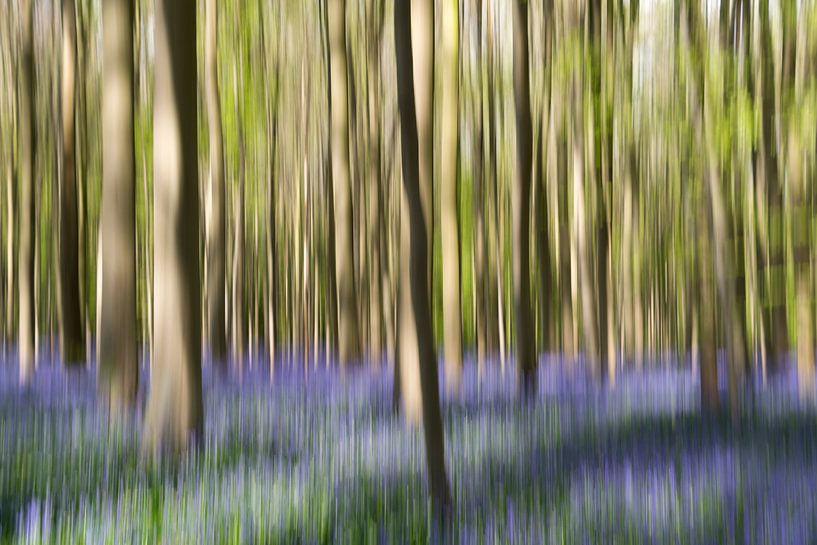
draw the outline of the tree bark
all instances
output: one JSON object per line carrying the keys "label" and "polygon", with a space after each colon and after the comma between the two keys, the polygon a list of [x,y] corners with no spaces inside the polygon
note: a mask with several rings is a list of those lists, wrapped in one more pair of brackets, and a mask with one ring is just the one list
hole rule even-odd
{"label": "tree bark", "polygon": [[75,104],[76,30],[75,23],[75,5],[73,0],[62,0],[63,29],[62,60],[62,171],[60,249],[61,299],[61,344],[63,360],[68,364],[80,364],[85,358],[85,340],[80,305],[79,247],[78,203],[77,198],[75,150],[74,144],[76,111]]}
{"label": "tree bark", "polygon": [[133,0],[107,0],[103,5],[103,82],[102,113],[103,183],[99,234],[100,262],[97,273],[100,278],[98,328],[99,386],[101,395],[105,398],[112,413],[118,413],[135,403],[138,385],[138,359],[136,309],[135,190],[133,59]]}
{"label": "tree bark", "polygon": [[225,362],[227,351],[224,296],[225,288],[225,220],[226,216],[223,149],[220,98],[218,84],[218,50],[217,46],[218,12],[218,3],[214,0],[207,0],[205,12],[205,38],[204,49],[205,93],[209,138],[209,174],[206,198],[206,228],[207,304],[207,316],[209,344],[214,362],[221,364]]}
{"label": "tree bark", "polygon": [[347,99],[346,10],[346,0],[329,0],[328,15],[330,50],[330,75],[331,146],[335,231],[334,239],[338,310],[338,344],[340,364],[343,368],[360,357],[360,335],[358,323],[357,298],[353,266],[353,231],[352,188],[349,171],[349,131]]}
{"label": "tree bark", "polygon": [[529,239],[530,205],[532,158],[532,141],[528,56],[528,3],[522,0],[515,0],[513,9],[514,63],[513,69],[516,118],[516,145],[517,163],[512,195],[513,217],[513,279],[516,326],[516,354],[520,388],[525,397],[531,397],[535,394],[536,382],[536,361],[530,321]]}
{"label": "tree bark", "polygon": [[[426,96],[426,109],[415,109],[414,89],[429,90],[426,85],[415,85],[415,74],[429,74],[429,67],[415,69],[414,63],[431,62],[432,56],[428,55],[426,38],[433,35],[431,28],[431,2],[424,0],[412,0],[411,5],[407,1],[396,3],[394,15],[399,107],[401,122],[401,140],[403,164],[404,210],[402,215],[400,290],[400,372],[402,377],[403,399],[407,399],[406,391],[410,384],[419,384],[427,462],[429,490],[435,512],[443,514],[451,502],[445,468],[444,441],[436,364],[436,356],[431,325],[428,266],[429,231],[423,207],[424,203],[422,187],[430,182],[421,178],[431,174],[431,168],[421,169],[418,146],[418,117],[422,114],[431,116],[430,96]],[[416,338],[409,338],[405,333],[413,327]],[[419,41],[415,56],[413,37],[417,37]],[[422,125],[431,126],[431,119],[426,119]],[[413,26],[423,27],[414,31]]]}
{"label": "tree bark", "polygon": [[458,32],[458,2],[454,0],[444,0],[442,11],[442,103],[440,159],[440,197],[442,251],[443,297],[443,318],[446,391],[452,393],[459,391],[462,372],[462,327],[460,297],[460,270],[458,208],[457,190],[458,184],[459,97]]}
{"label": "tree bark", "polygon": [[18,200],[19,204],[18,269],[18,343],[19,379],[21,384],[27,384],[31,379],[34,368],[34,327],[35,318],[34,293],[35,271],[34,266],[35,222],[33,188],[36,153],[35,114],[35,72],[33,44],[34,36],[34,9],[32,0],[24,0],[22,7],[22,36],[21,59],[19,105],[19,154],[18,159],[19,163]]}
{"label": "tree bark", "polygon": [[196,97],[196,0],[161,0],[156,8],[156,51],[154,119],[155,132],[154,149],[155,271],[155,303],[154,362],[144,432],[144,450],[156,454],[161,447],[176,451],[183,450],[203,432],[203,415],[201,381],[201,311],[198,249],[199,225],[197,143],[197,102],[190,97]]}

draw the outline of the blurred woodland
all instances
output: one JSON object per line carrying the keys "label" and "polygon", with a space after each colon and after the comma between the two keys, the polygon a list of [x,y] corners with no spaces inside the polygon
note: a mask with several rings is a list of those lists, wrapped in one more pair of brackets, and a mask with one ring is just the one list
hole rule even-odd
{"label": "blurred woodland", "polygon": [[[534,392],[539,354],[560,354],[569,368],[613,385],[620,371],[658,365],[668,353],[699,370],[703,406],[718,407],[718,354],[724,357],[731,410],[736,414],[742,389],[752,376],[765,378],[793,363],[803,397],[814,397],[817,290],[817,3],[813,0],[280,0],[8,0],[0,3],[0,202],[2,335],[9,350],[16,347],[22,383],[44,359],[98,367],[99,391],[113,411],[128,408],[135,400],[141,357],[153,365],[147,436],[186,445],[185,433],[201,425],[201,360],[240,371],[248,367],[395,365],[395,397],[409,422],[424,422],[430,459],[442,460],[442,429],[436,363],[440,354],[446,391],[457,392],[465,353],[473,353],[480,375],[489,364],[518,370],[520,392]],[[444,464],[429,462],[432,495],[446,497]]]}

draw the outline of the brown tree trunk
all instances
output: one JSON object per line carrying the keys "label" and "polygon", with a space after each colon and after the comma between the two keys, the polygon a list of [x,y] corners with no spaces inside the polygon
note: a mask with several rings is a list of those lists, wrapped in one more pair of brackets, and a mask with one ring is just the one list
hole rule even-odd
{"label": "brown tree trunk", "polygon": [[27,384],[31,379],[34,368],[34,324],[35,320],[34,291],[34,249],[35,241],[34,232],[35,224],[33,186],[35,160],[36,156],[35,111],[34,99],[35,95],[34,77],[35,73],[33,45],[34,29],[33,0],[26,0],[22,6],[22,35],[20,83],[18,123],[19,129],[19,178],[18,182],[19,224],[17,268],[18,302],[18,341],[19,379],[21,384]]}
{"label": "brown tree trunk", "polygon": [[[431,2],[426,0],[412,0],[411,5],[406,1],[395,4],[394,20],[403,167],[404,207],[402,217],[400,288],[400,371],[405,401],[407,389],[419,386],[426,452],[429,489],[434,509],[440,514],[451,504],[445,467],[444,442],[436,363],[436,353],[433,340],[428,279],[428,249],[430,236],[424,211],[423,186],[431,183],[421,177],[431,175],[431,169],[420,169],[417,120],[421,113],[430,117],[422,125],[431,126],[431,86],[423,79],[415,85],[414,77],[429,77],[431,72],[427,66],[414,70],[414,63],[432,62],[432,57],[427,50],[433,35],[431,23]],[[426,95],[423,99],[427,108],[415,109],[414,93],[417,89]],[[417,39],[418,52],[415,56],[413,37]],[[412,328],[417,335],[413,339],[407,334]]]}
{"label": "brown tree trunk", "polygon": [[788,346],[788,333],[785,303],[785,265],[783,231],[783,190],[778,174],[777,134],[775,126],[776,109],[773,55],[767,52],[772,51],[772,37],[770,25],[769,0],[761,0],[759,8],[761,52],[758,85],[762,127],[760,138],[758,160],[758,175],[760,187],[765,193],[762,222],[765,232],[764,244],[760,247],[762,316],[767,367],[772,373],[780,368]]}
{"label": "brown tree trunk", "polygon": [[102,116],[103,144],[103,182],[99,240],[100,262],[98,268],[101,288],[99,292],[98,339],[99,381],[101,392],[113,413],[118,413],[133,405],[136,399],[138,384],[138,359],[136,309],[136,291],[134,151],[133,34],[133,0],[105,1],[103,5],[103,44],[104,48]]}
{"label": "brown tree trunk", "polygon": [[225,289],[225,220],[226,216],[225,201],[224,166],[222,144],[222,132],[220,98],[218,86],[218,50],[217,46],[218,4],[215,0],[207,0],[205,12],[204,46],[205,96],[209,137],[209,172],[206,196],[206,219],[207,315],[207,331],[210,348],[214,362],[224,364],[227,354],[224,295]]}
{"label": "brown tree trunk", "polygon": [[62,61],[62,167],[63,175],[61,197],[60,261],[61,329],[61,347],[64,361],[69,364],[79,364],[85,359],[85,340],[80,305],[79,251],[79,230],[74,137],[75,131],[75,91],[76,43],[75,6],[73,0],[63,0],[62,5],[63,28]]}
{"label": "brown tree trunk", "polygon": [[335,267],[338,310],[338,344],[340,363],[343,368],[360,357],[360,334],[358,324],[357,299],[353,265],[353,233],[352,188],[349,171],[349,128],[347,102],[347,73],[345,0],[329,0],[328,14],[330,57],[330,75],[331,147],[334,206],[334,225]]}
{"label": "brown tree trunk", "polygon": [[155,132],[154,149],[155,271],[155,303],[154,362],[143,439],[144,452],[156,454],[162,447],[176,452],[184,449],[203,432],[203,415],[201,381],[201,311],[198,248],[199,230],[199,204],[197,150],[197,103],[191,99],[197,93],[196,32],[196,0],[161,0],[156,9],[156,57],[154,119]]}
{"label": "brown tree trunk", "polygon": [[516,321],[516,354],[521,390],[525,397],[531,397],[535,394],[536,382],[536,362],[533,338],[533,329],[530,322],[529,249],[530,194],[532,162],[532,145],[528,56],[528,4],[521,0],[515,0],[513,8],[514,63],[514,91],[516,115],[516,142],[517,164],[512,194],[513,220],[513,273],[514,301]]}

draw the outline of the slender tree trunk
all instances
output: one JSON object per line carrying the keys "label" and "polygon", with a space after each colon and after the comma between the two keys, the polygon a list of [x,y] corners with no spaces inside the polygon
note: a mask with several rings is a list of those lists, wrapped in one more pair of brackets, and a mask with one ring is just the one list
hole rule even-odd
{"label": "slender tree trunk", "polygon": [[[236,65],[233,65],[234,96],[235,100],[235,116],[237,127],[238,153],[238,177],[233,199],[233,254],[231,296],[231,354],[234,366],[239,370],[243,370],[244,349],[246,344],[245,333],[245,289],[244,285],[245,273],[245,239],[244,226],[246,161],[244,143],[242,113],[239,103],[240,97],[238,90],[243,88],[243,71],[239,82]],[[237,64],[242,62],[243,55],[239,53],[236,60]]]}
{"label": "slender tree trunk", "polygon": [[75,6],[73,0],[63,0],[62,5],[63,28],[62,65],[62,167],[63,176],[61,196],[60,263],[61,283],[61,343],[63,359],[68,364],[80,363],[84,359],[85,347],[84,330],[81,317],[80,299],[78,213],[74,136],[75,132],[75,73],[76,43]]}
{"label": "slender tree trunk", "polygon": [[[138,357],[136,311],[135,201],[134,172],[135,168],[134,137],[133,40],[133,0],[110,0],[103,4],[103,87],[102,110],[103,186],[99,234],[100,262],[97,269],[100,280],[98,328],[99,387],[112,412],[118,413],[135,403],[138,385]],[[160,146],[158,156],[164,152]]]}
{"label": "slender tree trunk", "polygon": [[161,0],[156,9],[156,57],[154,119],[156,130],[154,146],[155,271],[155,304],[154,363],[144,431],[144,450],[156,454],[160,448],[183,450],[203,432],[203,415],[201,381],[201,311],[198,249],[199,225],[197,142],[197,103],[190,98],[196,96],[196,0]]}
{"label": "slender tree trunk", "polygon": [[[445,468],[444,441],[436,364],[436,356],[432,333],[427,261],[430,232],[424,211],[423,187],[430,184],[430,180],[422,180],[422,176],[430,176],[431,168],[420,169],[417,120],[421,113],[430,117],[422,125],[431,126],[431,96],[424,96],[425,108],[415,109],[414,92],[429,94],[431,87],[421,80],[415,87],[414,77],[431,75],[428,67],[416,69],[413,65],[433,61],[427,50],[433,34],[431,23],[432,4],[426,0],[396,3],[394,14],[399,106],[401,121],[404,199],[405,208],[402,216],[400,291],[400,372],[402,376],[403,400],[407,400],[406,390],[419,384],[426,452],[429,489],[435,512],[443,513],[451,502]],[[412,329],[416,332],[416,338],[407,338],[406,332]],[[416,36],[418,52],[414,50]]]}
{"label": "slender tree trunk", "polygon": [[447,392],[452,393],[459,391],[462,372],[462,327],[460,297],[460,280],[458,208],[457,190],[459,122],[458,5],[457,0],[444,0],[442,8],[442,100],[440,167],[440,198],[442,250],[444,355],[445,359],[445,384]]}
{"label": "slender tree trunk", "polygon": [[330,58],[330,75],[331,147],[334,206],[334,241],[338,312],[338,343],[340,363],[343,368],[360,357],[360,337],[357,312],[357,298],[353,266],[353,233],[352,188],[349,172],[349,130],[347,100],[346,0],[329,0],[328,15]]}
{"label": "slender tree trunk", "polygon": [[205,12],[204,47],[205,93],[209,138],[209,173],[206,196],[207,278],[207,316],[209,344],[214,362],[224,364],[227,354],[224,296],[225,286],[225,216],[226,218],[224,171],[220,98],[218,84],[218,50],[217,45],[218,5],[216,0],[207,0]]}
{"label": "slender tree trunk", "polygon": [[35,73],[33,45],[34,31],[33,0],[24,0],[22,7],[22,36],[20,82],[18,127],[19,162],[18,199],[19,206],[18,265],[18,341],[19,379],[21,384],[27,384],[31,379],[34,368],[34,328],[35,318],[34,293],[35,271],[34,267],[35,223],[33,185],[36,153],[35,114]]}
{"label": "slender tree trunk", "polygon": [[14,303],[15,299],[14,294],[14,271],[16,266],[14,248],[15,216],[14,187],[12,162],[10,159],[7,166],[5,191],[6,193],[6,203],[7,209],[6,218],[6,238],[5,242],[6,262],[6,273],[5,277],[6,291],[6,296],[4,312],[5,320],[5,335],[6,340],[10,345],[14,338],[14,311],[15,307]]}
{"label": "slender tree trunk", "polygon": [[528,3],[522,0],[515,0],[513,8],[514,61],[514,91],[516,115],[516,141],[517,165],[512,194],[513,218],[513,272],[514,300],[516,323],[516,354],[521,390],[524,396],[531,397],[535,394],[536,382],[536,362],[530,314],[529,257],[529,230],[532,157],[532,141],[528,56]]}
{"label": "slender tree trunk", "polygon": [[761,53],[759,60],[761,66],[758,81],[762,128],[760,138],[759,168],[760,182],[765,192],[765,213],[763,218],[765,237],[760,253],[762,270],[761,297],[765,349],[768,369],[775,373],[780,367],[788,346],[788,333],[785,303],[785,265],[783,233],[783,190],[778,174],[778,165],[774,71],[772,48],[772,37],[770,25],[770,8],[768,0],[761,0],[759,8]]}

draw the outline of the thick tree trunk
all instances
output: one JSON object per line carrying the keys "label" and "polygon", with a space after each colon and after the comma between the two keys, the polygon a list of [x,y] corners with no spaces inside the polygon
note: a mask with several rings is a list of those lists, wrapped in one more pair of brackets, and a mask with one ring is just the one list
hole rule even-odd
{"label": "thick tree trunk", "polygon": [[217,45],[218,3],[214,0],[207,0],[205,12],[204,68],[205,72],[205,100],[207,115],[209,138],[209,173],[206,197],[206,217],[207,317],[209,344],[214,362],[222,364],[226,361],[227,352],[224,294],[225,290],[225,247],[226,243],[225,226],[226,213],[225,202],[224,164],[223,158],[221,112],[218,83],[218,52]]}
{"label": "thick tree trunk", "polygon": [[[415,86],[415,74],[429,74],[429,67],[414,70],[413,63],[431,62],[432,56],[428,55],[426,38],[433,35],[431,28],[431,2],[424,0],[412,0],[411,7],[407,1],[396,3],[394,14],[399,106],[401,122],[404,198],[405,207],[402,215],[400,290],[400,370],[405,401],[410,382],[416,390],[419,383],[427,462],[429,489],[435,511],[442,514],[450,503],[450,498],[445,466],[444,441],[437,375],[436,356],[432,333],[427,261],[430,236],[423,208],[422,188],[429,180],[421,180],[422,176],[431,174],[431,169],[421,170],[419,157],[417,119],[421,112],[430,117],[422,124],[431,126],[431,96],[425,96],[427,109],[415,109],[414,90],[430,91],[430,87],[425,85]],[[406,332],[412,329],[417,333],[415,338],[407,338]],[[417,55],[413,49],[414,37],[419,39]],[[413,26],[423,27],[414,31]]]}
{"label": "thick tree trunk", "polygon": [[[132,405],[136,399],[138,384],[138,360],[136,308],[135,188],[134,181],[135,159],[134,153],[133,28],[133,0],[111,0],[103,3],[103,92],[102,105],[103,189],[99,234],[100,262],[97,269],[100,280],[98,330],[99,387],[112,412],[117,413]],[[165,151],[159,146],[158,158]]]}
{"label": "thick tree trunk", "polygon": [[346,0],[329,0],[328,15],[330,50],[330,73],[331,147],[334,206],[334,245],[338,311],[338,344],[340,363],[343,368],[360,357],[360,334],[358,325],[357,298],[354,274],[352,190],[349,171],[349,130],[347,100]]}
{"label": "thick tree trunk", "polygon": [[63,29],[62,60],[62,168],[63,175],[61,198],[60,291],[61,299],[61,347],[64,361],[69,364],[79,364],[85,359],[85,340],[80,305],[79,244],[78,206],[77,197],[75,150],[74,142],[75,128],[75,90],[76,44],[75,5],[73,0],[62,0]]}
{"label": "thick tree trunk", "polygon": [[198,249],[199,225],[197,143],[197,103],[191,98],[196,96],[196,0],[161,0],[156,9],[156,54],[154,114],[155,137],[154,141],[155,279],[155,303],[154,362],[144,432],[144,450],[156,454],[161,447],[174,451],[183,450],[203,432],[203,415],[201,381],[201,311]]}
{"label": "thick tree trunk", "polygon": [[462,372],[462,327],[460,297],[460,266],[457,185],[458,167],[459,104],[458,23],[458,2],[454,0],[445,0],[442,9],[442,94],[441,147],[439,155],[441,161],[440,172],[440,199],[442,251],[444,356],[446,389],[450,394],[459,391]]}
{"label": "thick tree trunk", "polygon": [[516,142],[517,164],[512,193],[513,221],[513,284],[516,325],[516,355],[521,390],[524,396],[529,397],[535,393],[536,383],[536,363],[533,334],[530,319],[529,250],[529,231],[532,157],[532,145],[528,56],[528,4],[521,0],[515,0],[513,8],[514,63],[514,92],[516,115]]}
{"label": "thick tree trunk", "polygon": [[19,379],[21,384],[26,384],[30,381],[34,368],[34,349],[35,315],[34,294],[35,270],[34,266],[35,224],[33,185],[36,153],[35,114],[35,90],[34,79],[35,73],[33,44],[34,34],[34,9],[32,0],[26,0],[22,6],[22,35],[20,83],[18,125],[19,123],[19,166],[18,195],[19,211],[19,226],[17,267],[18,291],[18,341]]}

